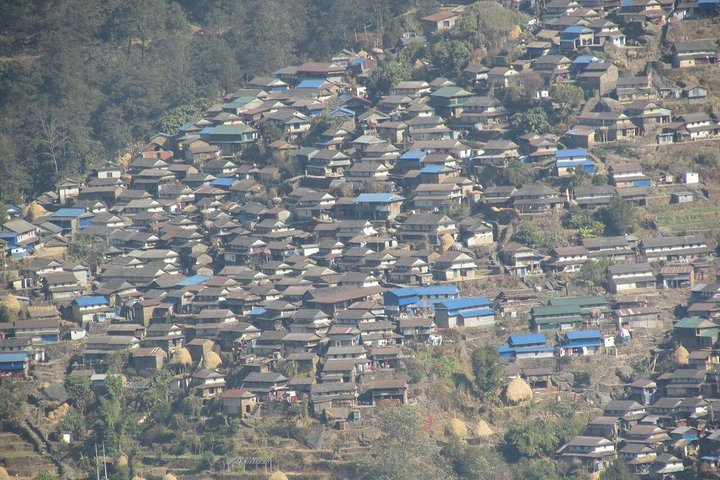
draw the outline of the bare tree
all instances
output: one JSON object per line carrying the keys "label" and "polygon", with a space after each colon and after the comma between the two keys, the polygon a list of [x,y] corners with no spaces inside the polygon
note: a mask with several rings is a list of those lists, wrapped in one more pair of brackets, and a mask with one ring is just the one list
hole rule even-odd
{"label": "bare tree", "polygon": [[69,142],[70,138],[66,133],[60,122],[51,113],[48,117],[40,116],[40,136],[38,142],[42,149],[41,155],[48,158],[52,161],[56,174],[58,174],[60,162],[66,154],[66,149]]}

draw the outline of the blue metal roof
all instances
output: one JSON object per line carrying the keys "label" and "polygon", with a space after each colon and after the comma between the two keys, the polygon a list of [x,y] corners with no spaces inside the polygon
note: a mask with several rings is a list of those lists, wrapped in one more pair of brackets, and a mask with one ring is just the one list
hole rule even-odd
{"label": "blue metal roof", "polygon": [[592,160],[586,159],[559,159],[555,162],[557,167],[561,167],[580,166],[580,165],[587,166],[595,166],[595,164]]}
{"label": "blue metal roof", "polygon": [[557,159],[574,157],[583,156],[587,156],[588,152],[587,149],[581,148],[577,148],[575,149],[566,149],[557,151],[555,157]]}
{"label": "blue metal roof", "polygon": [[404,200],[404,197],[399,196],[391,193],[362,193],[356,198],[356,202],[361,203],[387,203]]}
{"label": "blue metal roof", "polygon": [[458,316],[465,318],[472,317],[489,316],[495,314],[494,310],[489,308],[482,308],[468,311],[458,312]]}
{"label": "blue metal roof", "polygon": [[547,344],[547,339],[544,334],[536,333],[529,333],[527,334],[520,334],[510,335],[509,339],[509,343],[514,346],[524,346],[534,344]]}
{"label": "blue metal roof", "polygon": [[55,217],[79,217],[87,212],[82,208],[61,208],[55,212],[50,216]]}
{"label": "blue metal roof", "polygon": [[351,65],[355,65],[362,64],[368,61],[367,60],[365,57],[363,57],[359,56],[349,62]]}
{"label": "blue metal roof", "polygon": [[568,340],[577,340],[598,339],[602,339],[602,333],[598,330],[586,330],[584,331],[571,331],[566,333],[565,335]]}
{"label": "blue metal roof", "polygon": [[82,307],[86,306],[99,305],[109,305],[108,299],[104,296],[84,296],[80,297],[77,297],[74,301],[77,305]]}
{"label": "blue metal roof", "polygon": [[581,64],[596,63],[600,63],[601,61],[602,60],[597,57],[592,55],[581,55],[576,58],[571,62],[574,64]]}
{"label": "blue metal roof", "polygon": [[27,353],[16,353],[0,353],[0,363],[23,362],[27,359],[28,355]]}
{"label": "blue metal roof", "polygon": [[451,310],[467,309],[477,307],[484,307],[492,304],[492,302],[485,297],[477,296],[479,297],[469,297],[446,300],[440,303],[437,308]]}
{"label": "blue metal roof", "polygon": [[421,173],[438,173],[442,172],[445,168],[445,165],[434,164],[432,165],[428,165],[424,166],[421,170]]}
{"label": "blue metal roof", "polygon": [[600,339],[590,339],[588,340],[578,340],[561,344],[556,346],[556,348],[573,348],[592,347],[596,347],[601,346],[602,342]]}
{"label": "blue metal roof", "polygon": [[195,276],[188,277],[178,282],[175,286],[188,286],[197,285],[205,281],[209,280],[212,276],[200,275],[193,275]]}
{"label": "blue metal roof", "polygon": [[570,26],[563,30],[562,33],[570,33],[572,34],[589,33],[593,31],[588,28],[583,26]]}
{"label": "blue metal roof", "polygon": [[416,287],[399,288],[388,291],[388,293],[391,293],[399,297],[416,296],[446,295],[455,295],[460,293],[459,289],[453,285],[440,285],[438,286]]}
{"label": "blue metal roof", "polygon": [[407,151],[398,158],[401,160],[418,160],[424,158],[427,154],[426,152],[422,151]]}
{"label": "blue metal roof", "polygon": [[211,182],[210,181],[210,185],[218,187],[229,187],[233,185],[237,180],[233,177],[220,177],[222,178],[217,178]]}
{"label": "blue metal roof", "polygon": [[301,89],[310,89],[319,88],[327,81],[323,79],[307,79],[302,81],[295,87]]}
{"label": "blue metal roof", "polygon": [[250,315],[255,316],[261,315],[267,312],[268,311],[264,308],[260,307],[253,307],[251,310]]}

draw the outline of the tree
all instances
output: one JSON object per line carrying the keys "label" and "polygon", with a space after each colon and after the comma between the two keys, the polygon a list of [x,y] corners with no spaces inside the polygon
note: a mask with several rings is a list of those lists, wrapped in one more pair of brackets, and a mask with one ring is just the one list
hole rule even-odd
{"label": "tree", "polygon": [[556,83],[551,86],[549,94],[552,102],[557,108],[559,113],[564,117],[573,112],[584,103],[585,99],[583,90],[579,87],[573,84],[564,84]]}
{"label": "tree", "polygon": [[39,473],[34,477],[34,480],[57,480],[58,477],[47,471],[43,471]]}
{"label": "tree", "polygon": [[526,459],[517,464],[512,470],[512,478],[521,478],[525,480],[563,480],[558,470],[558,465],[554,460],[544,459]]}
{"label": "tree", "polygon": [[449,479],[451,476],[440,455],[440,448],[423,429],[423,422],[418,411],[412,408],[398,407],[392,407],[381,411],[377,426],[382,433],[380,439],[374,444],[378,446],[371,455],[367,455],[355,465],[355,478],[366,480],[422,480]]}
{"label": "tree", "polygon": [[75,400],[87,398],[91,391],[91,377],[74,375],[68,375],[65,380],[64,385],[66,392],[71,400]]}
{"label": "tree", "polygon": [[27,395],[21,383],[7,377],[1,380],[0,387],[0,426],[4,425],[9,428],[13,428],[21,423],[23,412],[23,406],[27,400]]}
{"label": "tree", "polygon": [[627,465],[623,459],[616,459],[613,463],[600,474],[599,480],[631,480],[637,477],[631,473]]}
{"label": "tree", "polygon": [[550,121],[546,112],[542,107],[537,106],[525,111],[518,112],[510,117],[510,126],[518,135],[522,135],[533,132],[535,133],[542,134],[547,133],[551,127]]}
{"label": "tree", "polygon": [[368,92],[372,97],[377,98],[388,94],[395,85],[401,81],[410,79],[412,74],[411,66],[407,62],[399,61],[391,61],[382,67],[374,71],[368,80],[367,86]]}
{"label": "tree", "polygon": [[490,448],[470,445],[462,445],[453,443],[443,450],[443,454],[451,463],[454,472],[460,479],[475,480],[494,480],[504,478],[513,478],[506,463],[502,459],[498,457],[497,452]]}
{"label": "tree", "polygon": [[608,206],[598,210],[597,218],[605,224],[605,233],[611,235],[623,235],[634,231],[638,220],[637,213],[632,204],[618,196],[613,198]]}
{"label": "tree", "polygon": [[504,450],[508,458],[515,460],[522,458],[536,458],[552,455],[559,446],[559,440],[554,431],[554,425],[544,419],[538,418],[511,424],[504,437]]}
{"label": "tree", "polygon": [[570,228],[578,229],[580,238],[591,238],[601,235],[605,226],[602,222],[597,220],[592,212],[577,207],[573,207],[568,211],[566,224]]}
{"label": "tree", "polygon": [[597,287],[601,287],[605,285],[606,277],[605,273],[606,273],[607,268],[613,263],[605,257],[600,259],[588,261],[583,264],[576,276],[576,279],[589,283]]}
{"label": "tree", "polygon": [[499,172],[496,179],[497,183],[501,185],[509,185],[519,187],[531,182],[535,179],[535,170],[529,165],[518,160],[511,160],[506,167]]}
{"label": "tree", "polygon": [[503,367],[500,361],[497,349],[492,346],[483,346],[476,349],[472,352],[471,360],[472,370],[475,378],[474,383],[479,397],[482,401],[495,402],[499,401],[499,392],[503,382]]}

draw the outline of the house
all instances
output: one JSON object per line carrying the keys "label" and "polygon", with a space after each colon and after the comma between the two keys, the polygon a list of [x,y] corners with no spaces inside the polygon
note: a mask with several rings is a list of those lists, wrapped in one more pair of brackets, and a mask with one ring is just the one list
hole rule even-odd
{"label": "house", "polygon": [[507,344],[498,346],[498,350],[500,358],[515,359],[526,358],[550,357],[554,356],[554,351],[553,347],[549,345],[546,336],[540,333],[530,333],[526,334],[515,334],[509,336]]}
{"label": "house", "polygon": [[421,18],[421,21],[425,30],[429,33],[433,33],[453,28],[460,18],[460,14],[451,10],[449,11],[440,11],[428,16]]}
{"label": "house", "polygon": [[673,261],[688,262],[692,260],[706,258],[713,255],[713,251],[707,245],[704,235],[691,235],[689,236],[663,237],[658,237],[643,239],[640,243],[640,251],[648,262],[665,261]]}
{"label": "house", "polygon": [[428,343],[434,346],[439,346],[442,342],[442,337],[435,332],[437,328],[432,318],[428,317],[401,317],[398,323],[398,331],[404,338],[404,342],[418,341],[424,343]]}
{"label": "house", "polygon": [[692,288],[694,285],[694,267],[690,264],[670,264],[662,267],[658,277],[659,282],[664,289],[677,288]]}
{"label": "house", "polygon": [[434,306],[435,312],[435,322],[439,328],[449,328],[464,327],[468,328],[492,325],[495,323],[495,313],[492,307],[492,303],[486,297],[468,297],[441,301]]}
{"label": "house", "polygon": [[625,328],[629,330],[633,330],[639,328],[657,328],[660,324],[660,313],[655,307],[649,306],[641,306],[630,308],[621,308],[614,310],[612,315],[617,324],[618,328]]}
{"label": "house", "polygon": [[288,378],[281,374],[276,372],[250,372],[241,380],[241,388],[249,391],[257,395],[259,401],[269,401],[283,398],[284,393]]}
{"label": "house", "polygon": [[246,418],[252,416],[257,412],[259,407],[258,396],[250,391],[241,389],[229,389],[224,392],[222,397],[223,401],[223,414],[227,416],[237,416],[241,418]]}
{"label": "house", "polygon": [[60,341],[60,323],[58,319],[40,319],[36,320],[19,320],[12,323],[15,338],[29,338],[34,343],[39,344],[54,343]]}
{"label": "house", "polygon": [[521,277],[541,272],[541,263],[543,257],[530,248],[515,242],[510,242],[504,246],[501,252],[501,256],[505,269],[510,273]]}
{"label": "house", "polygon": [[477,265],[475,259],[467,254],[459,251],[447,251],[436,259],[432,271],[433,276],[436,280],[447,281],[461,281],[474,279],[476,275]]}
{"label": "house", "polygon": [[574,331],[566,332],[562,341],[554,347],[559,351],[560,356],[569,356],[578,355],[582,356],[596,354],[604,345],[602,333],[598,330],[584,330],[580,331]]}
{"label": "house", "polygon": [[565,200],[561,198],[558,191],[543,184],[525,184],[512,196],[512,205],[523,214],[536,214],[547,213],[558,208],[563,204]]}
{"label": "house", "polygon": [[192,381],[191,385],[194,389],[196,394],[197,395],[204,400],[221,396],[225,390],[226,384],[224,375],[216,371],[203,368],[194,373],[192,376]]}
{"label": "house", "polygon": [[25,258],[29,254],[33,252],[35,247],[40,241],[39,227],[19,218],[14,218],[2,224],[2,231],[0,231],[0,240],[5,242],[12,258],[17,259]]}
{"label": "house", "polygon": [[168,357],[167,353],[161,347],[140,347],[132,350],[131,355],[131,363],[136,370],[141,371],[155,372],[162,369]]}
{"label": "house", "polygon": [[444,300],[459,298],[460,291],[455,285],[436,285],[424,287],[397,288],[386,291],[383,296],[383,301],[386,313],[390,315],[395,315],[407,309],[412,310],[431,307]]}
{"label": "house", "polygon": [[648,176],[644,174],[641,166],[639,163],[629,162],[628,163],[618,164],[613,164],[608,167],[610,180],[610,184],[618,188],[647,187],[651,186],[651,180]]}
{"label": "house", "polygon": [[672,62],[674,68],[682,68],[716,64],[718,60],[717,47],[716,41],[712,39],[702,39],[704,40],[678,41],[673,44],[672,51]]}
{"label": "house", "polygon": [[109,316],[108,313],[115,313],[108,300],[105,296],[82,296],[73,299],[71,303],[71,319],[77,323],[84,325],[92,321],[102,322]]}
{"label": "house", "polygon": [[651,266],[646,263],[637,263],[635,264],[623,264],[609,266],[607,272],[607,279],[609,290],[613,293],[618,293],[630,290],[647,289],[655,289],[656,283],[656,278]]}
{"label": "house", "polygon": [[584,246],[575,246],[573,247],[558,247],[552,251],[553,262],[547,265],[549,268],[555,271],[568,272],[574,272],[579,270],[589,259],[589,252]]}
{"label": "house", "polygon": [[694,317],[685,317],[674,322],[673,327],[673,337],[684,346],[689,349],[698,348],[710,348],[717,340],[720,333],[720,327],[716,324],[706,319]]}
{"label": "house", "polygon": [[616,190],[612,186],[606,185],[592,185],[590,186],[578,186],[573,189],[573,200],[580,208],[587,209],[593,209],[609,205],[611,201],[617,194]]}
{"label": "house", "polygon": [[361,395],[361,399],[366,398],[372,406],[380,405],[380,402],[387,401],[396,401],[403,405],[407,404],[408,400],[408,388],[407,381],[403,379],[389,379],[385,380],[376,380],[367,385],[365,392]]}
{"label": "house", "polygon": [[586,436],[576,436],[557,451],[560,459],[571,465],[582,467],[591,473],[601,472],[613,462],[617,455],[614,443],[606,438]]}
{"label": "house", "polygon": [[583,321],[583,317],[581,309],[578,305],[548,305],[546,306],[537,306],[532,308],[530,312],[531,318],[531,331],[540,332],[547,330],[571,330],[577,328]]}
{"label": "house", "polygon": [[30,360],[28,354],[24,352],[14,353],[6,353],[0,352],[0,372],[11,375],[16,375],[24,377],[28,376],[30,365]]}
{"label": "house", "polygon": [[611,260],[621,262],[636,256],[627,238],[623,236],[610,237],[588,238],[582,240],[582,244],[588,251],[589,258],[594,259],[607,258]]}
{"label": "house", "polygon": [[400,225],[398,236],[398,240],[405,242],[422,244],[439,245],[442,243],[442,239],[447,235],[453,237],[457,234],[458,230],[455,222],[444,214],[410,214]]}
{"label": "house", "polygon": [[357,215],[357,218],[367,220],[384,221],[393,219],[400,213],[402,205],[405,199],[401,196],[390,193],[362,193],[355,198]]}
{"label": "house", "polygon": [[556,175],[560,177],[571,175],[578,171],[581,171],[588,174],[594,174],[597,170],[597,165],[589,157],[586,149],[578,148],[580,149],[573,149],[557,150],[555,157],[555,167]]}

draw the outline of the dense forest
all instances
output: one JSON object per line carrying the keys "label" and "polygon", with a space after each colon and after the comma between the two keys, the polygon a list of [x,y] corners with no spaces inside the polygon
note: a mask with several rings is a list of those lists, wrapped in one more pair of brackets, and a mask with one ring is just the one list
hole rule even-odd
{"label": "dense forest", "polygon": [[234,89],[257,74],[268,73],[288,64],[312,59],[327,60],[336,51],[349,47],[393,46],[403,32],[418,28],[414,19],[436,8],[435,0],[296,0],[289,2],[278,0],[217,1],[213,0],[110,0],[91,4],[78,0],[1,1],[0,27],[0,202],[20,201],[52,187],[57,178],[80,175],[92,165],[114,158],[120,150],[147,137],[178,116],[185,117],[197,112],[209,102]]}

